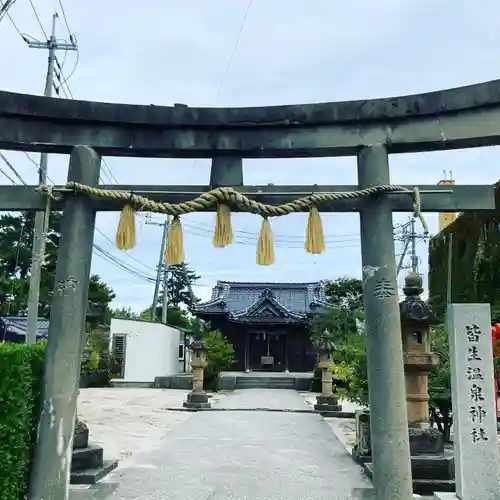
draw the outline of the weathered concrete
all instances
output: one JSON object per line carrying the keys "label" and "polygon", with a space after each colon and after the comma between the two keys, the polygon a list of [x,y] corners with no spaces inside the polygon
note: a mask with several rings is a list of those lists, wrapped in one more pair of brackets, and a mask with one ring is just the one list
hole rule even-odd
{"label": "weathered concrete", "polygon": [[[162,443],[161,448],[137,461],[133,467],[122,469],[112,475],[110,481],[120,483],[116,486],[106,483],[85,491],[80,490],[72,491],[71,500],[110,499],[115,498],[145,500],[251,500],[342,500],[374,498],[370,483],[320,416],[312,414],[225,411],[219,412],[198,412],[173,430]],[[266,390],[247,390],[233,392],[219,403],[227,408],[268,407],[299,409],[308,408],[302,397],[294,391]]]}
{"label": "weathered concrete", "polygon": [[[452,190],[446,185],[418,185],[421,194],[422,212],[467,212],[481,210],[493,210],[495,206],[494,186],[468,185],[456,185]],[[235,188],[252,199],[269,204],[278,204],[287,203],[315,192],[323,193],[353,191],[359,188],[355,185],[327,185],[301,186],[266,185],[262,186],[241,186]],[[125,185],[102,185],[102,189],[134,192],[157,202],[180,203],[188,201],[210,190],[209,186],[193,186],[143,185],[139,186]],[[30,210],[44,210],[46,201],[44,196],[36,191],[37,186],[0,186],[0,196],[3,210],[23,211]],[[348,200],[340,200],[320,205],[321,212],[345,212],[350,213],[362,210],[365,198]],[[407,194],[388,194],[392,212],[412,212],[412,198]],[[123,207],[124,202],[100,197],[91,197],[97,211],[120,211]],[[61,209],[63,202],[54,201],[54,209]],[[415,185],[401,186],[411,191]],[[237,212],[241,210],[237,207],[232,205],[231,210]],[[206,211],[215,211],[215,205]],[[429,194],[424,191],[434,191]]]}
{"label": "weathered concrete", "polygon": [[[67,500],[67,490],[69,481],[76,415],[76,404],[80,374],[80,368],[86,334],[85,320],[96,214],[89,199],[84,196],[76,195],[67,198],[63,217],[52,304],[42,393],[43,403],[38,428],[38,436],[29,491],[29,500]],[[101,158],[88,146],[76,146],[71,155],[67,180],[93,185],[99,182]]]}
{"label": "weathered concrete", "polygon": [[209,184],[213,188],[223,186],[243,186],[243,162],[241,157],[216,157],[212,159]]}
{"label": "weathered concrete", "polygon": [[[363,276],[363,297],[367,338],[367,359],[371,429],[371,444],[374,473],[374,485],[378,500],[409,500],[413,498],[410,461],[410,457],[401,329],[396,278],[392,214],[388,197],[377,197],[368,201],[360,214]],[[382,144],[360,150],[358,157],[358,176],[360,188],[390,183],[390,175],[386,148]]]}
{"label": "weathered concrete", "polygon": [[0,148],[67,153],[74,144],[87,143],[104,155],[178,157],[203,157],[224,156],[247,157],[295,157],[355,155],[360,147],[380,143],[387,144],[392,152],[412,152],[500,144],[500,135],[496,125],[500,120],[500,80],[481,84],[417,95],[368,100],[250,108],[204,108],[146,106],[53,99],[0,91]]}

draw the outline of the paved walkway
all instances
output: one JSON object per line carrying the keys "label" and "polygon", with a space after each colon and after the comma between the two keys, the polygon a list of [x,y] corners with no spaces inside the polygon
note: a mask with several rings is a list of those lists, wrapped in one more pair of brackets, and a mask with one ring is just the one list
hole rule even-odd
{"label": "paved walkway", "polygon": [[[143,457],[133,466],[119,470],[105,483],[84,491],[72,491],[70,500],[133,500],[344,500],[373,498],[371,484],[345,450],[343,446],[319,415],[307,413],[256,411],[211,411],[196,413],[173,430],[155,452]],[[218,407],[232,409],[267,408],[297,410],[307,410],[309,407],[297,392],[285,390],[258,390],[246,389],[232,393],[222,400]]]}

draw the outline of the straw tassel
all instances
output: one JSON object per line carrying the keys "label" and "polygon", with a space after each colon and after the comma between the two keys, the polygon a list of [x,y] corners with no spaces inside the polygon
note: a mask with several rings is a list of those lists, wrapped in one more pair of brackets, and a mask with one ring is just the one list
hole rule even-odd
{"label": "straw tassel", "polygon": [[274,251],[274,246],[272,230],[267,215],[263,219],[258,242],[256,258],[256,263],[259,265],[269,265],[273,264],[275,260]]}
{"label": "straw tassel", "polygon": [[120,215],[120,217],[116,235],[116,245],[119,250],[128,250],[134,248],[136,244],[135,215],[132,206],[127,204],[124,207]]}
{"label": "straw tassel", "polygon": [[318,210],[316,206],[311,206],[309,212],[308,220],[307,224],[305,248],[308,253],[315,254],[321,254],[325,249],[325,245],[323,228],[321,218]]}
{"label": "straw tassel", "polygon": [[233,234],[231,220],[231,212],[229,206],[224,204],[217,204],[216,223],[214,235],[213,240],[213,246],[217,248],[222,248],[233,243]]}
{"label": "straw tassel", "polygon": [[171,226],[168,233],[167,245],[165,253],[165,260],[168,265],[175,265],[182,264],[184,261],[183,232],[182,227],[180,220],[178,216],[174,216]]}

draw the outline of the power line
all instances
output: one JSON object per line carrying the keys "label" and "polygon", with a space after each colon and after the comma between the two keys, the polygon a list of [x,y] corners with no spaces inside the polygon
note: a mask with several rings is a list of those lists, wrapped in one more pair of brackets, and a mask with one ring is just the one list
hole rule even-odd
{"label": "power line", "polygon": [[136,276],[149,282],[153,282],[154,278],[145,274],[139,270],[125,263],[98,245],[94,243],[94,249],[99,253],[101,257],[103,257],[111,263]]}
{"label": "power line", "polygon": [[248,17],[250,10],[252,6],[253,0],[249,0],[239,30],[238,34],[236,39],[225,70],[222,82],[218,91],[215,102],[217,104],[220,98],[224,87],[228,77],[229,72],[232,66],[233,61],[238,49],[240,40]]}
{"label": "power line", "polygon": [[64,21],[70,37],[70,40],[73,35],[70,29],[65,11],[62,0],[58,0],[58,1]]}
{"label": "power line", "polygon": [[1,151],[0,153],[0,157],[7,165],[14,174],[21,182],[22,184],[27,185],[27,184],[23,178],[19,173],[17,170],[5,156]]}
{"label": "power line", "polygon": [[1,1],[0,2],[0,22],[7,13],[8,15],[8,11],[12,6],[15,2],[15,0],[6,0],[5,3]]}
{"label": "power line", "polygon": [[[221,96],[231,68],[238,48],[239,44],[250,10],[254,0],[249,0],[240,26],[239,31],[232,50],[226,67],[224,73],[223,78],[215,98],[215,105],[217,105]],[[193,168],[195,168],[197,164],[197,160],[193,160]]]}
{"label": "power line", "polygon": [[[150,270],[155,271],[155,267],[148,265],[136,258],[132,255],[128,253],[123,251],[124,254],[141,265]],[[110,243],[115,247],[116,247],[114,242],[98,228],[96,226],[95,230]]]}
{"label": "power line", "polygon": [[10,175],[5,172],[6,171],[1,168],[0,169],[0,173],[2,173],[11,183],[15,185],[17,184],[15,180],[10,177]]}
{"label": "power line", "polygon": [[[27,42],[27,38],[26,35],[21,32],[17,25],[8,11],[7,9],[5,12],[5,13],[13,26],[19,35],[23,40],[25,42]],[[0,3],[4,8],[6,4],[1,4],[1,0],[0,1]]]}
{"label": "power line", "polygon": [[29,0],[31,6],[38,23],[45,38],[47,40],[49,39],[41,21],[32,0]]}

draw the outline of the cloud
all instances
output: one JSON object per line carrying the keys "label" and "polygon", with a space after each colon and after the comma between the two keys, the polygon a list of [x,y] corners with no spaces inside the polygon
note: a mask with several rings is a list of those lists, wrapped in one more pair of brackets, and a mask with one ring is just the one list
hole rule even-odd
{"label": "cloud", "polygon": [[[497,0],[455,3],[452,10],[445,1],[416,0],[375,2],[291,2],[287,0],[254,0],[223,88],[218,105],[247,106],[358,99],[416,93],[469,84],[497,78],[500,25]],[[134,2],[88,0],[84,2],[65,2],[67,18],[80,44],[80,62],[69,84],[76,99],[162,105],[183,102],[192,106],[214,106],[248,1],[224,0],[209,3],[204,0],[149,0],[138,7]],[[255,249],[261,218],[242,213],[233,217],[237,243],[223,250],[211,248],[214,214],[195,214],[185,217],[184,226],[186,254],[191,267],[202,276],[196,293],[209,297],[210,287],[217,279],[269,281],[307,281],[344,275],[360,276],[361,261],[358,216],[353,214],[325,214],[323,218],[328,250],[321,256],[307,255],[303,249],[306,219],[302,214],[271,221],[276,238],[276,265],[265,267],[255,265]],[[140,219],[137,248],[125,254],[112,246],[119,214],[98,214],[95,242],[144,276],[137,277],[93,255],[93,269],[115,289],[118,304],[144,308],[151,300],[152,286],[146,279],[155,276],[162,230]],[[443,170],[451,170],[458,183],[492,183],[498,179],[499,148],[479,148],[470,150],[391,156],[392,182],[404,184],[435,184],[442,176]],[[244,160],[244,177],[247,184],[356,184],[356,166],[354,157],[287,160]],[[104,167],[103,182],[137,183],[172,184],[207,184],[209,175],[210,160],[105,158],[112,174]],[[0,25],[0,35],[7,50],[0,52],[3,90],[40,94],[43,90],[47,54],[44,50],[29,49],[6,18]],[[21,2],[16,2],[10,12],[20,30],[38,38],[42,35],[32,11]],[[21,152],[5,152],[29,183],[37,182],[36,165]],[[68,156],[49,155],[49,174],[57,184],[65,181]],[[48,30],[55,3],[35,1],[43,25]],[[76,61],[74,53],[68,53],[62,71],[68,76]],[[423,272],[427,269],[426,244],[417,246]],[[432,232],[437,232],[437,216],[429,214],[427,219]],[[409,214],[394,214],[395,223],[405,222]],[[62,18],[57,31],[62,39],[67,36]],[[65,55],[58,53],[62,65]]]}

